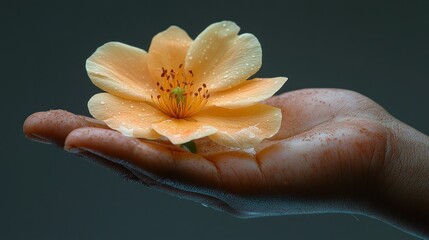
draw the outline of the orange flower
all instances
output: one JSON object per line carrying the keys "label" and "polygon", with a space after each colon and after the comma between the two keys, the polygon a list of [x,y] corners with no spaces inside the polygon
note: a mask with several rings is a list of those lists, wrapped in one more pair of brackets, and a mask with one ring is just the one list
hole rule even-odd
{"label": "orange flower", "polygon": [[172,26],[154,37],[148,52],[119,42],[109,42],[98,48],[94,54],[86,60],[86,68],[93,83],[107,93],[96,94],[89,100],[88,107],[90,112],[95,118],[103,121],[111,128],[131,137],[153,139],[165,136],[174,144],[181,144],[207,136],[215,142],[221,145],[240,148],[250,148],[264,139],[272,136],[279,130],[281,122],[281,109],[258,103],[270,97],[288,80],[284,77],[246,80],[257,72],[261,65],[262,51],[259,41],[251,34],[238,34],[239,28],[234,22],[224,21],[209,26],[193,41],[182,29]]}

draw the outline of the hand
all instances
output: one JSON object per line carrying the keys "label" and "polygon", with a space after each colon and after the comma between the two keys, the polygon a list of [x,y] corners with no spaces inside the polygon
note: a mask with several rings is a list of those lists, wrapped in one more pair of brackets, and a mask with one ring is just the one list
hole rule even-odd
{"label": "hand", "polygon": [[[403,184],[392,184],[402,178],[410,179],[406,172],[393,170],[398,162],[404,162],[404,150],[410,138],[399,139],[398,134],[414,130],[392,117],[381,107],[366,97],[352,91],[332,89],[308,89],[283,94],[269,99],[266,103],[282,109],[283,118],[281,130],[273,137],[257,145],[254,150],[240,150],[217,146],[208,139],[196,140],[198,152],[193,154],[164,140],[150,141],[126,137],[108,128],[101,122],[85,117],[75,115],[61,110],[35,113],[24,122],[24,132],[29,138],[40,141],[54,143],[68,151],[91,160],[118,173],[122,177],[171,194],[196,201],[204,205],[242,217],[251,217],[293,214],[331,212],[344,212],[370,215],[402,226],[407,230],[422,234],[429,234],[427,226],[429,209],[424,203],[429,199],[419,195],[415,201],[401,201],[405,192],[416,188]],[[413,219],[413,212],[400,212],[399,207],[403,205],[421,206],[426,209],[415,210],[424,214]],[[424,191],[429,186],[421,186]]]}

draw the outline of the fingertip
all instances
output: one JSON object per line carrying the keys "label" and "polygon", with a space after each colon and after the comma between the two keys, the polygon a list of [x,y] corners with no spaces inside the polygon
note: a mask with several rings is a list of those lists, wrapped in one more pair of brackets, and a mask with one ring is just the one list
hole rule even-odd
{"label": "fingertip", "polygon": [[58,121],[58,115],[71,114],[61,110],[53,110],[55,111],[37,112],[32,114],[25,119],[23,126],[23,131],[25,136],[30,139],[38,142],[47,143],[53,143],[58,145],[62,145],[62,141],[65,137],[63,131],[59,131],[60,127]]}
{"label": "fingertip", "polygon": [[86,148],[91,149],[95,147],[99,146],[110,139],[112,135],[115,135],[115,132],[110,130],[104,129],[99,129],[91,127],[83,127],[71,131],[66,138],[64,142],[64,149],[67,151],[72,151],[72,149],[82,148]]}
{"label": "fingertip", "polygon": [[53,143],[61,147],[64,146],[64,142],[68,134],[75,129],[78,128],[90,126],[98,127],[102,128],[106,126],[96,120],[76,115],[66,111],[62,110],[51,110],[49,111],[41,112],[37,112],[29,116],[24,122],[23,127],[23,131],[26,137],[32,140],[45,143]]}
{"label": "fingertip", "polygon": [[30,136],[37,132],[38,128],[37,128],[40,122],[40,119],[44,112],[36,112],[27,117],[24,122],[23,127],[23,132],[26,136]]}

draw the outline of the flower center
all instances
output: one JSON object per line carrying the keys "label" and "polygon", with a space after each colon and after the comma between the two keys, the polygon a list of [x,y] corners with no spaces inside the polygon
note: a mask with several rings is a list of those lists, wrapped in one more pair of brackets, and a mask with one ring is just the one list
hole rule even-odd
{"label": "flower center", "polygon": [[180,64],[177,70],[171,69],[169,70],[162,67],[161,81],[157,82],[158,90],[158,95],[155,96],[151,95],[152,101],[158,105],[163,112],[171,117],[178,118],[186,118],[191,116],[203,109],[207,102],[210,95],[206,85],[204,83],[197,88],[194,84],[193,77],[194,75],[191,69],[187,73],[183,68],[183,64]]}

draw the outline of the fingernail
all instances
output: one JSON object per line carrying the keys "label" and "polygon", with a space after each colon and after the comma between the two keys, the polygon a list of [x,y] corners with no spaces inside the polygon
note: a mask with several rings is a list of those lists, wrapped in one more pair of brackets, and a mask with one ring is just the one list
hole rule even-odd
{"label": "fingernail", "polygon": [[85,152],[85,151],[77,147],[71,146],[66,146],[65,145],[64,150],[70,153],[77,154],[84,152]]}
{"label": "fingernail", "polygon": [[25,137],[33,141],[35,141],[41,143],[48,144],[52,144],[52,141],[48,139],[35,135],[31,134],[26,134]]}

